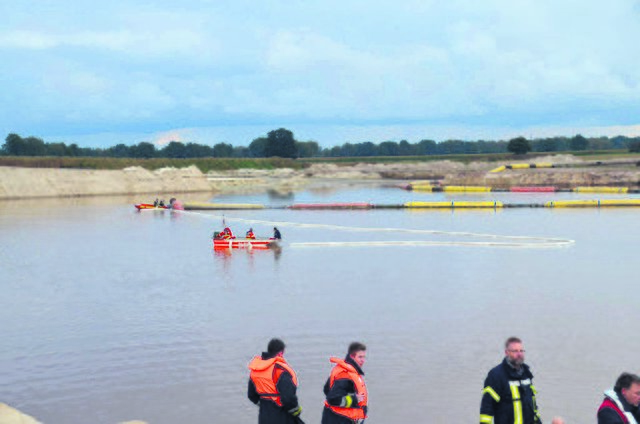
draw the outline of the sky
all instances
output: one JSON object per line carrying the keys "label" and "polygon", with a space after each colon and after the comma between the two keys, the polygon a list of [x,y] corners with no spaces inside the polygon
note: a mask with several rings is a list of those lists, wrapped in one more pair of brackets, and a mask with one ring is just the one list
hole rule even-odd
{"label": "sky", "polygon": [[87,147],[105,147],[149,141],[161,146],[173,140],[211,145],[222,142],[241,147],[277,128],[288,128],[299,141],[316,141],[323,147],[368,141],[406,140],[413,143],[423,139],[504,140],[515,137],[640,135],[640,57],[637,46],[640,35],[640,0],[391,0],[286,0],[247,1],[205,0],[173,1],[0,0],[0,138],[12,133]]}

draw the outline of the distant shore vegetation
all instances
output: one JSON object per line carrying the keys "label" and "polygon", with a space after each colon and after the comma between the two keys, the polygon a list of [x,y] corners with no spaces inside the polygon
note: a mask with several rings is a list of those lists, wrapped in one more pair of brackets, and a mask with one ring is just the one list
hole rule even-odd
{"label": "distant shore vegetation", "polygon": [[579,134],[573,137],[555,137],[532,139],[521,137],[500,141],[480,140],[475,141],[449,140],[438,142],[426,138],[413,144],[405,140],[393,141],[349,143],[323,149],[314,141],[297,141],[292,132],[283,127],[269,132],[265,137],[258,137],[247,146],[233,146],[227,143],[209,145],[192,142],[172,141],[161,147],[146,141],[131,145],[119,144],[106,148],[89,148],[63,142],[46,142],[40,138],[32,136],[24,137],[14,133],[9,133],[0,149],[0,165],[11,166],[105,169],[122,169],[129,166],[142,166],[151,170],[169,166],[180,167],[195,165],[202,171],[250,168],[256,169],[291,168],[300,168],[314,162],[325,162],[346,163],[358,161],[383,162],[389,161],[450,159],[463,161],[480,160],[504,160],[512,155],[570,153],[582,155],[640,152],[640,137],[628,137],[624,136],[587,138]]}

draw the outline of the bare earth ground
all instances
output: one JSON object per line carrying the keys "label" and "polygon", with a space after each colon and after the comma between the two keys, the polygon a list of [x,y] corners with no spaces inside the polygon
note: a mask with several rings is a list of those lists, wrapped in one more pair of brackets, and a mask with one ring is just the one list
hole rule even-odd
{"label": "bare earth ground", "polygon": [[349,166],[340,166],[333,164],[315,164],[305,170],[279,169],[273,171],[244,169],[235,171],[202,173],[194,166],[179,169],[168,168],[152,171],[137,167],[114,171],[108,170],[57,169],[0,167],[0,200],[28,198],[96,196],[143,194],[153,197],[164,194],[174,196],[189,193],[241,193],[273,191],[285,194],[312,186],[316,187],[339,182],[367,181],[373,183],[392,183],[402,185],[416,180],[433,182],[443,185],[466,185],[505,188],[513,186],[554,186],[562,188],[570,188],[578,186],[622,186],[636,188],[640,185],[640,168],[634,160],[588,163],[569,155],[557,155],[535,159],[535,163],[552,163],[560,168],[551,168],[508,170],[498,173],[488,172],[502,164],[498,163],[478,162],[465,163],[450,161],[381,163],[375,164],[361,163]]}

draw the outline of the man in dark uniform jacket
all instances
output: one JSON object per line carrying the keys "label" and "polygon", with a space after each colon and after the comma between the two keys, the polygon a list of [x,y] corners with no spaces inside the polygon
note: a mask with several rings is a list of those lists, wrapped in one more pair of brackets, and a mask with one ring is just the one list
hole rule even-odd
{"label": "man in dark uniform jacket", "polygon": [[505,357],[502,363],[491,370],[485,380],[480,411],[480,423],[491,424],[541,424],[541,420],[536,403],[536,390],[532,382],[533,376],[529,368],[524,362],[524,349],[522,341],[516,337],[510,337],[505,343]]}

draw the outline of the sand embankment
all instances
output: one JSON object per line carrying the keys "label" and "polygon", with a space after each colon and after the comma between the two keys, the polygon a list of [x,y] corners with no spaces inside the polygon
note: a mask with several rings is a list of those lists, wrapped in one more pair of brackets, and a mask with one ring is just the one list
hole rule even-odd
{"label": "sand embankment", "polygon": [[204,191],[211,191],[211,186],[206,177],[194,166],[188,168],[180,169],[168,168],[155,171],[149,171],[139,167],[128,168],[123,170],[94,170],[0,167],[0,199],[36,198],[41,197],[62,197],[108,195],[138,194],[147,193],[180,193]]}
{"label": "sand embankment", "polygon": [[465,163],[450,161],[379,163],[374,164],[362,163],[345,166],[333,164],[315,164],[303,170],[279,169],[273,171],[244,169],[233,171],[203,173],[194,166],[180,169],[168,168],[151,171],[136,166],[122,170],[91,170],[0,167],[0,200],[25,198],[130,195],[144,194],[151,198],[160,195],[178,196],[185,193],[209,192],[214,193],[240,193],[272,191],[287,194],[312,185],[359,181],[382,181],[407,182],[417,180],[427,180],[443,185],[476,185],[504,188],[515,186],[554,186],[562,188],[570,188],[580,186],[624,186],[636,188],[640,185],[640,169],[634,161],[613,164],[601,163],[597,166],[582,161],[570,155],[557,155],[529,160],[533,162],[548,162],[561,167],[556,168],[507,170],[499,173],[490,173],[500,164],[484,162]]}

